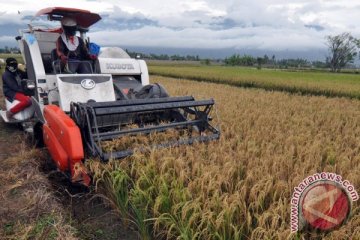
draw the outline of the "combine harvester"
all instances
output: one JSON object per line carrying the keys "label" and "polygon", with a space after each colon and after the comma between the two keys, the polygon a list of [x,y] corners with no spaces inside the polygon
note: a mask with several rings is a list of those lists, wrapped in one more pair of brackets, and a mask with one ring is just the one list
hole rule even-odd
{"label": "combine harvester", "polygon": [[[96,61],[87,61],[91,66],[93,74],[74,74],[61,72],[60,61],[56,55],[56,41],[62,31],[61,27],[51,28],[42,26],[38,27],[32,22],[27,30],[22,30],[17,38],[27,70],[28,78],[23,84],[32,94],[32,106],[17,114],[10,120],[6,118],[5,111],[1,111],[1,115],[5,122],[12,123],[21,123],[26,131],[31,132],[35,139],[43,141],[58,169],[66,174],[73,183],[80,183],[88,186],[91,181],[83,164],[86,157],[99,157],[104,163],[111,159],[119,159],[131,155],[137,150],[141,151],[150,148],[161,148],[219,139],[220,132],[210,124],[211,120],[210,113],[213,108],[214,99],[197,101],[192,96],[176,97],[169,97],[165,89],[159,84],[149,84],[149,77],[146,63],[142,60],[130,58],[128,54],[120,48],[110,48],[102,47]],[[146,146],[136,146],[136,149],[123,149],[113,152],[105,152],[102,146],[103,142],[130,136],[147,135],[157,132],[165,132],[170,129],[175,129],[182,134],[180,138],[173,139],[169,141]],[[55,7],[40,10],[35,17],[47,15],[49,21],[60,21],[64,17],[71,17],[77,20],[77,29],[87,46],[91,46],[86,34],[90,26],[99,21],[101,17],[97,14],[84,10],[69,8]],[[7,110],[15,103],[6,102]]]}

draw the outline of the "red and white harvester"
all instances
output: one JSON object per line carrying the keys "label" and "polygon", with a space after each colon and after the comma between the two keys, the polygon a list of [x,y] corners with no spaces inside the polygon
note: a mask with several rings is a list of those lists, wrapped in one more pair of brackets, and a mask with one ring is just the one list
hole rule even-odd
{"label": "red and white harvester", "polygon": [[[46,16],[53,24],[58,22],[59,26],[47,27],[42,25],[35,25],[32,20],[28,29],[20,31],[20,36],[16,37],[26,66],[28,79],[24,80],[24,88],[31,92],[32,106],[17,114],[10,120],[6,118],[5,110],[0,112],[5,122],[12,123],[21,123],[26,131],[31,132],[36,140],[43,141],[58,169],[66,174],[75,183],[89,185],[91,181],[83,164],[86,157],[99,157],[101,161],[106,162],[111,159],[120,159],[133,154],[136,149],[141,150],[150,147],[168,147],[218,139],[220,135],[219,130],[211,125],[210,113],[213,108],[214,99],[196,101],[192,96],[170,97],[160,84],[149,84],[148,66],[144,60],[130,58],[125,51],[117,47],[101,47],[97,60],[89,61],[93,74],[77,74],[61,71],[60,62],[56,54],[56,42],[62,31],[59,23],[63,17],[71,17],[76,19],[78,34],[89,47],[90,43],[86,35],[90,27],[101,19],[99,15],[86,10],[58,7],[41,9],[35,17]],[[186,136],[162,143],[157,143],[152,146],[146,146],[112,152],[104,152],[101,143],[126,136],[146,135],[156,132],[162,132],[170,129],[175,129],[184,132]],[[17,102],[6,101],[7,110]]]}

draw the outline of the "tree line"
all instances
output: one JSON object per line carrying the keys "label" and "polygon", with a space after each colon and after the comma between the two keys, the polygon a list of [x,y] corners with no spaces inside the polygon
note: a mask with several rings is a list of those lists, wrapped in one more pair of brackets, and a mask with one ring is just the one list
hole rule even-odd
{"label": "tree line", "polygon": [[4,48],[0,48],[0,54],[4,54],[15,53],[20,53],[20,49],[16,47],[11,47],[5,46]]}
{"label": "tree line", "polygon": [[314,61],[310,61],[306,59],[299,58],[293,59],[292,58],[286,59],[281,59],[277,60],[274,54],[270,59],[266,54],[262,57],[253,57],[249,55],[244,55],[242,56],[238,54],[235,54],[229,57],[224,60],[225,65],[232,66],[256,66],[259,70],[263,67],[270,68],[277,68],[281,69],[294,68],[300,68],[298,69],[307,68],[330,68],[330,63],[326,61],[320,61],[318,60]]}
{"label": "tree line", "polygon": [[127,48],[126,51],[129,55],[130,57],[134,58],[138,58],[140,57],[144,59],[159,60],[163,60],[182,61],[198,61],[202,60],[199,56],[199,55],[194,56],[190,55],[183,56],[176,54],[172,55],[164,54],[152,54],[154,53],[146,54],[137,52],[129,51]]}
{"label": "tree line", "polygon": [[180,61],[198,61],[205,65],[208,65],[215,62],[220,63],[231,66],[261,66],[281,68],[295,67],[299,67],[304,68],[313,66],[318,67],[325,67],[325,63],[318,61],[314,62],[310,62],[305,59],[283,59],[277,60],[274,54],[271,58],[266,55],[262,57],[254,57],[250,55],[246,55],[240,56],[239,54],[235,54],[231,56],[224,59],[217,59],[201,58],[197,55],[195,56],[189,55],[183,56],[179,55],[155,54],[146,54],[137,52],[133,52],[126,49],[126,51],[130,57],[135,58],[139,58],[151,60],[157,60]]}
{"label": "tree line", "polygon": [[297,68],[326,67],[326,63],[320,61],[312,62],[305,59],[300,58],[294,59],[281,59],[277,60],[274,54],[270,59],[266,54],[262,57],[254,57],[246,54],[242,56],[239,54],[234,54],[224,60],[225,65],[234,66],[256,66],[259,70],[264,66],[268,68]]}

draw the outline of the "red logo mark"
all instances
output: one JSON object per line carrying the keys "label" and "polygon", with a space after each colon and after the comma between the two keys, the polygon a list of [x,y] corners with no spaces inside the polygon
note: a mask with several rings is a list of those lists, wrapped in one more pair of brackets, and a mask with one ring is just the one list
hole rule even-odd
{"label": "red logo mark", "polygon": [[341,226],[345,222],[348,217],[350,213],[351,205],[351,201],[344,189],[338,186],[335,183],[328,181],[324,182],[321,182],[308,187],[308,188],[304,193],[302,198],[301,205],[302,210],[301,212],[302,216],[309,225],[313,228],[327,231],[335,228]]}

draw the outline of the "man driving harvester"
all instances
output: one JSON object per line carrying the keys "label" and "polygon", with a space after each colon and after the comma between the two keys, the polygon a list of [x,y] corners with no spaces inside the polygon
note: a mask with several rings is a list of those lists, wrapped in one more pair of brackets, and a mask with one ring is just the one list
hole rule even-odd
{"label": "man driving harvester", "polygon": [[66,71],[72,73],[92,73],[91,67],[91,63],[85,60],[95,60],[98,56],[90,54],[85,44],[81,38],[76,36],[77,26],[77,22],[72,18],[68,17],[64,17],[61,21],[63,32],[58,39],[56,45],[56,52],[58,57],[61,61],[61,67]]}
{"label": "man driving harvester", "polygon": [[6,69],[2,76],[3,84],[3,91],[6,98],[11,102],[16,100],[20,102],[14,106],[9,110],[6,113],[7,118],[10,119],[15,114],[23,110],[28,107],[32,104],[30,97],[25,95],[23,89],[21,85],[21,80],[28,77],[27,76],[26,72],[20,71],[18,68],[18,63],[16,59],[12,58],[6,58]]}

